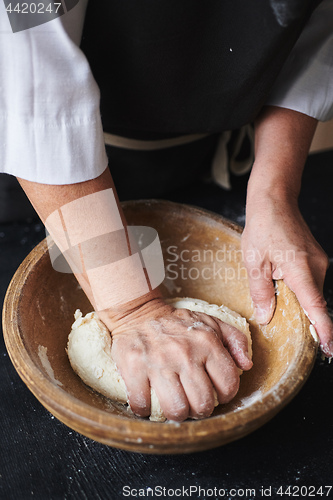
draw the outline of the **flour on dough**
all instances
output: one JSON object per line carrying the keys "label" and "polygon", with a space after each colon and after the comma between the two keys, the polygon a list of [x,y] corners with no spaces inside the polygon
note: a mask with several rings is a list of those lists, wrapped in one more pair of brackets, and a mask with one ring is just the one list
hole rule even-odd
{"label": "flour on dough", "polygon": [[[99,319],[96,313],[92,312],[83,317],[80,310],[75,310],[75,320],[68,338],[67,352],[72,368],[83,381],[87,385],[111,400],[124,404],[128,404],[128,398],[125,384],[111,356],[112,339],[109,331]],[[177,308],[185,308],[197,312],[201,312],[216,317],[224,322],[237,328],[247,336],[249,347],[249,354],[252,358],[252,344],[249,326],[244,317],[224,306],[218,306],[199,299],[185,298],[167,299],[167,302]],[[166,421],[154,389],[151,389],[151,411],[150,420],[160,422]],[[216,397],[216,405],[218,404]]]}

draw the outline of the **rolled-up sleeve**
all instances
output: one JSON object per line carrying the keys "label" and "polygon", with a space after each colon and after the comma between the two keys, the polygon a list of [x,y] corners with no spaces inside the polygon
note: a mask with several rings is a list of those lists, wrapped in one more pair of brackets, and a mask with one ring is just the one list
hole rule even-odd
{"label": "rolled-up sleeve", "polygon": [[92,75],[88,62],[79,47],[87,1],[81,0],[73,9],[58,18],[36,27],[13,33],[2,1],[0,4],[0,172],[8,173],[27,180],[47,184],[68,184],[80,182],[95,178],[105,170],[107,163],[99,105],[100,96],[98,87]]}
{"label": "rolled-up sleeve", "polygon": [[325,121],[333,118],[333,0],[324,0],[314,12],[289,56],[277,80],[266,104],[274,105],[295,110],[313,117],[321,121]]}

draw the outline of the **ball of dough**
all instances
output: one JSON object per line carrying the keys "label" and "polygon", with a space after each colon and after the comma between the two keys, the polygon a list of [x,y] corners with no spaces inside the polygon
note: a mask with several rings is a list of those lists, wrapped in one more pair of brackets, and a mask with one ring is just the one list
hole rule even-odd
{"label": "ball of dough", "polygon": [[[111,400],[124,404],[128,403],[127,391],[124,381],[119,373],[111,355],[112,338],[108,329],[99,319],[96,313],[92,312],[83,317],[81,311],[77,310],[74,315],[75,320],[68,338],[67,352],[72,368],[85,384]],[[252,344],[249,326],[245,318],[225,306],[218,306],[199,299],[185,298],[173,298],[166,301],[176,308],[185,308],[192,311],[205,313],[215,317],[243,332],[248,337],[249,354],[252,358]],[[151,421],[162,422],[166,420],[161,408],[154,389],[151,389]],[[215,407],[219,403],[215,397]]]}

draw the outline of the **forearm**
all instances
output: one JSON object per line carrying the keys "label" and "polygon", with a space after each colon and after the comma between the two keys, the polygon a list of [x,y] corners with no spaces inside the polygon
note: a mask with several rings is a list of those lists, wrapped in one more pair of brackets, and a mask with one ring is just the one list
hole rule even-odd
{"label": "forearm", "polygon": [[[162,300],[159,290],[155,289],[119,305],[98,311],[98,316],[112,333],[111,355],[126,384],[127,395],[132,411],[143,417],[150,415],[151,387],[155,390],[164,413],[171,420],[183,420],[190,416],[194,418],[202,418],[210,415],[214,408],[216,393],[220,402],[224,404],[233,398],[239,387],[239,369],[246,370],[251,369],[252,363],[248,356],[248,344],[246,336],[234,328],[204,314],[175,309]],[[132,255],[122,259],[123,232],[120,226],[126,227],[126,222],[118,201],[110,173],[107,169],[101,176],[94,180],[78,184],[63,186],[53,186],[33,183],[18,179],[43,221],[51,229],[55,227],[54,235],[57,246],[64,244],[64,235],[73,246],[77,241],[81,241],[80,255],[85,263],[85,242],[92,242],[90,249],[95,263],[100,264],[100,252],[110,252],[110,247],[114,248],[116,261],[111,259],[111,267],[103,265],[99,281],[91,284],[89,271],[77,272],[76,277],[93,305],[96,292],[111,280],[112,293],[107,293],[106,300],[117,299],[117,295],[129,296],[139,288],[135,287],[137,275],[143,274],[142,264],[137,268],[125,266],[125,273],[113,273],[113,264],[131,259]],[[101,229],[110,228],[109,244],[104,240],[96,239],[96,225]],[[110,189],[113,191],[104,206],[99,195]],[[129,248],[139,253],[132,241],[127,241]],[[145,275],[149,275],[149,265],[141,255],[146,264]],[[62,221],[56,228],[53,221],[58,219]],[[157,256],[152,253],[148,256],[152,261]],[[112,206],[114,210],[104,210],[105,206]],[[191,334],[194,327],[195,335]],[[113,200],[114,193],[116,205]]]}
{"label": "forearm", "polygon": [[[112,227],[113,219],[119,225],[119,216],[127,234],[127,224],[119,202],[109,169],[106,169],[100,177],[84,182],[66,185],[52,185],[30,182],[22,179],[18,179],[41,219],[45,223],[51,235],[60,248],[58,237],[59,230],[52,224],[48,224],[51,215],[71,202],[82,199],[89,195],[111,189],[115,198],[116,205],[112,211],[108,207],[96,214],[92,205],[91,210],[91,217],[86,219],[82,231],[86,233],[83,239],[89,239],[89,235],[93,232],[96,225],[104,223],[103,219],[108,219]],[[100,307],[101,317],[106,313],[108,317],[108,325],[111,329],[113,320],[117,320],[123,315],[160,295],[158,290],[151,290],[147,293],[121,304],[106,309],[103,313]],[[81,267],[81,272],[75,272],[76,277],[90,301],[95,308],[96,285],[92,285],[82,260],[82,251],[80,247],[81,262],[74,261],[75,267]],[[127,296],[131,295],[132,282],[125,275],[119,284]],[[93,246],[90,250],[89,261],[96,259],[96,263],[100,258],[101,249],[97,242],[95,258]],[[80,221],[76,223],[76,217],[79,221],[79,215],[74,210],[71,216],[75,225],[80,225]],[[133,273],[136,269],[129,262],[128,267],[129,273]],[[108,248],[104,244],[103,252],[108,253]],[[108,258],[105,254],[104,261]],[[128,244],[129,253],[131,254],[129,245]],[[105,297],[107,303],[109,298]],[[142,270],[138,269],[138,273]]]}
{"label": "forearm", "polygon": [[282,200],[297,201],[300,190],[303,169],[317,124],[317,120],[304,114],[288,109],[271,106],[263,108],[255,123],[255,160],[248,187],[248,204],[256,204],[267,195]]}
{"label": "forearm", "polygon": [[250,291],[254,306],[255,315],[259,323],[264,324],[270,322],[275,306],[275,291],[273,281],[282,279],[294,293],[315,327],[318,334],[323,352],[329,357],[333,355],[333,326],[328,314],[323,294],[323,285],[328,263],[327,257],[319,244],[315,241],[298,208],[298,199],[303,169],[317,122],[316,120],[298,112],[276,107],[265,107],[256,122],[255,161],[248,188],[245,227],[242,237],[242,247],[248,272]]}
{"label": "forearm", "polygon": [[[49,215],[58,209],[70,202],[90,194],[95,193],[110,188],[116,193],[112,178],[108,168],[100,176],[91,180],[74,184],[58,185],[45,184],[33,182],[18,178],[21,185],[44,224]],[[117,198],[118,207],[125,224],[125,219]]]}

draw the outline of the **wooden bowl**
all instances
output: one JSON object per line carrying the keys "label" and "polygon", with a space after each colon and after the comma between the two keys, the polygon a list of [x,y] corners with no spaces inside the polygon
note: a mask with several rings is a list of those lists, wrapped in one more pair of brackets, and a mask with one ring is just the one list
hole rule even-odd
{"label": "wooden bowl", "polygon": [[150,453],[185,453],[216,447],[242,437],[264,424],[294,397],[310,374],[317,353],[317,344],[310,333],[308,320],[293,294],[282,282],[278,283],[277,308],[273,319],[267,327],[259,328],[253,319],[247,279],[240,252],[240,228],[217,215],[194,207],[162,201],[138,201],[123,204],[128,224],[150,226],[158,230],[164,253],[167,277],[163,286],[165,296],[189,296],[228,306],[246,317],[250,322],[253,340],[254,368],[242,375],[239,393],[231,403],[216,408],[212,416],[204,420],[179,423],[156,423],[133,416],[124,407],[113,403],[86,387],[71,369],[65,350],[75,310],[79,307],[84,314],[91,310],[91,306],[73,276],[54,271],[50,263],[46,241],[42,241],[22,263],[12,280],[6,295],[3,313],[3,328],[6,345],[13,364],[24,382],[43,405],[60,420],[73,429],[102,443],[127,450]]}

